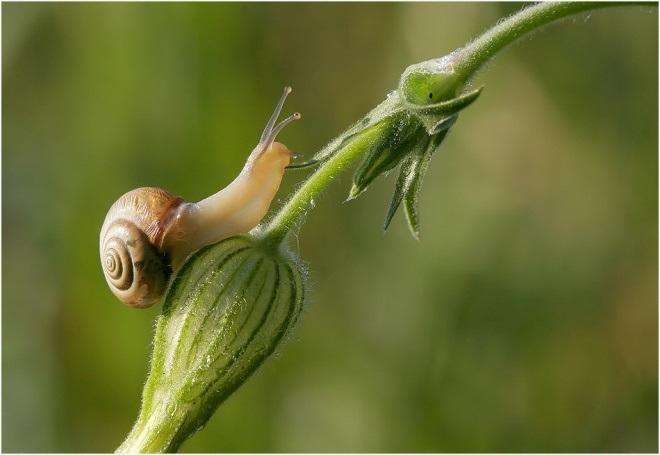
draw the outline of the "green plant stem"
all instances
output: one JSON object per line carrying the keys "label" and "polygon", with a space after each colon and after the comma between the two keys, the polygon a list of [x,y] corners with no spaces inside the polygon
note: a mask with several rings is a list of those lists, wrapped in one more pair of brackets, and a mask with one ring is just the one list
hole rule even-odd
{"label": "green plant stem", "polygon": [[179,431],[182,423],[185,419],[185,412],[173,406],[162,403],[157,409],[153,409],[150,414],[146,415],[141,414],[131,431],[121,445],[116,451],[118,453],[158,453],[175,452],[187,436]]}
{"label": "green plant stem", "polygon": [[633,3],[619,2],[543,2],[523,9],[500,22],[464,47],[456,51],[456,60],[454,64],[455,71],[462,75],[463,83],[473,76],[482,66],[502,49],[526,34],[536,30],[551,22],[585,11],[614,6],[630,5]]}
{"label": "green plant stem", "polygon": [[[499,51],[519,38],[551,22],[582,12],[610,6],[639,5],[658,6],[654,3],[598,2],[545,2],[528,7],[509,17],[488,30],[466,46],[450,54],[454,68],[459,77],[460,84],[465,84],[479,69],[483,65]],[[352,165],[368,148],[368,144],[376,138],[380,130],[376,128],[362,135],[321,165],[304,183],[278,212],[261,234],[267,243],[278,245],[284,240],[289,232],[299,226],[309,210],[315,203],[316,199],[341,171]]]}
{"label": "green plant stem", "polygon": [[279,245],[291,229],[295,228],[305,217],[307,210],[315,205],[315,200],[340,172],[357,160],[372,141],[381,134],[384,126],[379,125],[356,138],[340,151],[334,155],[315,171],[294,194],[267,227],[263,234],[264,239],[270,244]]}

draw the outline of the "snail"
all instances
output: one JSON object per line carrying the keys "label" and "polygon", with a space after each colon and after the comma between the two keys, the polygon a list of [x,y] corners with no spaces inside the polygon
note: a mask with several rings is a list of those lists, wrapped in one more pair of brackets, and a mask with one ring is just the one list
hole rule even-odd
{"label": "snail", "polygon": [[291,122],[302,117],[298,112],[276,124],[286,98],[292,89],[286,86],[284,92],[266,126],[257,145],[250,154],[242,171],[229,185],[216,193],[196,203],[186,202],[181,198],[159,188],[149,187],[138,188],[123,195],[111,206],[103,224],[100,235],[100,254],[103,271],[110,289],[123,303],[136,308],[146,308],[157,302],[164,293],[170,278],[181,266],[189,255],[203,247],[240,233],[246,233],[256,226],[266,214],[279,187],[285,170],[294,154],[284,145],[275,141],[277,134]]}

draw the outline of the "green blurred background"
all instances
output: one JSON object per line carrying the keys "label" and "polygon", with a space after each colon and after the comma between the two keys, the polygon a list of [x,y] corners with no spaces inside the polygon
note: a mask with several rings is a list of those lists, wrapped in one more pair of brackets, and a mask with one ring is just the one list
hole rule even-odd
{"label": "green blurred background", "polygon": [[[182,449],[191,451],[657,451],[658,421],[658,18],[656,8],[625,7],[598,11],[552,26],[506,51],[477,78],[487,85],[480,99],[464,113],[432,163],[421,198],[422,242],[413,241],[400,214],[385,236],[380,229],[394,183],[390,175],[357,200],[345,205],[351,175],[343,174],[310,215],[299,238],[299,251],[312,270],[312,299],[293,337],[250,379]],[[118,303],[106,287],[98,261],[98,233],[107,209],[124,191],[144,185],[161,186],[196,201],[227,184],[239,171],[286,83],[295,87],[284,111],[302,111],[303,118],[280,137],[291,149],[310,155],[385,97],[407,65],[446,54],[521,4],[84,4],[2,4],[2,163],[3,167],[2,444],[4,451],[110,451],[120,443],[136,417],[158,307],[136,312]],[[306,173],[290,172],[280,194],[283,199]]]}

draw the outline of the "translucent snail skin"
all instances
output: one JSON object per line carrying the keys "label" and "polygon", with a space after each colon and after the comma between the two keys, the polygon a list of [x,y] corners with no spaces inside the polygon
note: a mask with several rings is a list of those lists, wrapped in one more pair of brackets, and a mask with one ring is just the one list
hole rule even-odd
{"label": "translucent snail skin", "polygon": [[100,258],[105,277],[111,290],[123,303],[136,308],[145,308],[154,304],[162,297],[172,273],[179,269],[188,256],[201,248],[237,234],[248,232],[262,220],[278,190],[286,168],[294,154],[284,145],[275,141],[277,134],[292,121],[302,118],[298,112],[276,124],[286,98],[292,89],[286,87],[256,146],[249,156],[244,167],[237,177],[226,187],[199,202],[186,202],[181,198],[159,188],[147,187],[135,189],[123,195],[111,206],[103,224],[100,235]]}

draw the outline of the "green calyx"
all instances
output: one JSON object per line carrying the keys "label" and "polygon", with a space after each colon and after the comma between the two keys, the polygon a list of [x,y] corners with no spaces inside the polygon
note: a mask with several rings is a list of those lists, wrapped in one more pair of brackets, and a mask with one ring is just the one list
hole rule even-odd
{"label": "green calyx", "polygon": [[484,87],[481,87],[475,90],[461,94],[449,100],[437,103],[422,106],[414,105],[407,105],[408,109],[415,115],[424,126],[429,135],[433,135],[437,134],[453,125],[460,111],[468,106],[477,99]]}
{"label": "green calyx", "polygon": [[419,240],[419,230],[418,199],[421,185],[431,159],[432,155],[439,146],[448,132],[448,128],[433,136],[429,136],[419,141],[401,164],[399,175],[396,182],[393,196],[385,220],[383,229],[386,230],[402,201],[404,201],[404,208],[407,222],[412,235],[415,239]]}
{"label": "green calyx", "polygon": [[246,236],[237,236],[201,250],[189,259],[173,281],[165,297],[163,311],[157,321],[150,372],[144,388],[140,413],[136,425],[117,452],[151,452],[174,451],[186,438],[204,425],[221,402],[243,383],[276,348],[295,323],[303,307],[304,295],[304,274],[295,259],[287,258]]}
{"label": "green calyx", "polygon": [[419,239],[419,219],[417,205],[419,191],[433,153],[439,146],[457,119],[459,112],[474,102],[480,95],[482,88],[457,94],[458,77],[450,64],[451,59],[445,58],[424,62],[408,67],[402,76],[399,88],[381,106],[392,100],[397,101],[390,106],[390,115],[382,115],[376,124],[371,124],[362,131],[353,132],[351,137],[358,137],[362,134],[371,134],[378,128],[378,134],[369,142],[364,152],[365,158],[355,173],[348,200],[354,199],[361,194],[380,176],[400,166],[394,194],[385,219],[384,230],[388,227],[394,215],[403,201],[408,225],[413,236]]}
{"label": "green calyx", "polygon": [[417,134],[420,128],[420,124],[415,117],[406,112],[401,112],[385,119],[378,125],[382,132],[379,137],[370,143],[365,153],[366,157],[361,165],[354,174],[352,187],[347,200],[356,198],[380,175],[396,167],[404,157],[406,152],[417,139]]}

